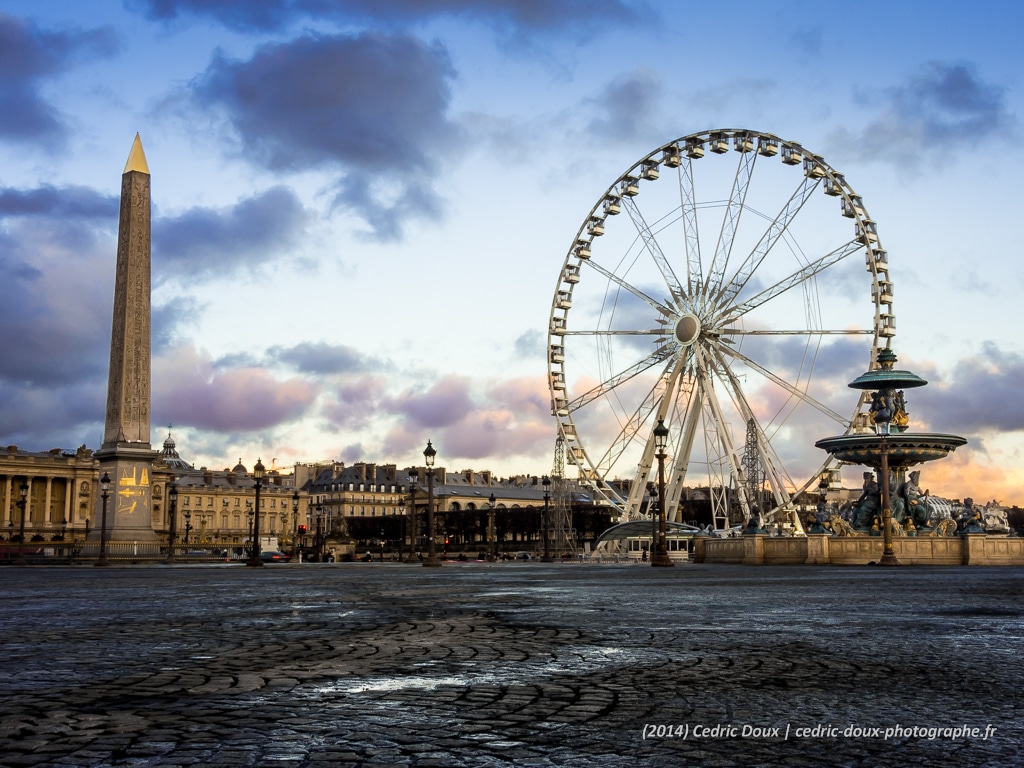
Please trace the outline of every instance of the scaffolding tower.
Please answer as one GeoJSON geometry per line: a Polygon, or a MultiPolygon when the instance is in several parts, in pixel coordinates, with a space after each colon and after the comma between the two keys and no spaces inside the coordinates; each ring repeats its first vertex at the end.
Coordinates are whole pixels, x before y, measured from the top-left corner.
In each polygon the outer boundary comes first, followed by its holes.
{"type": "Polygon", "coordinates": [[[574,560],[577,555],[577,549],[575,532],[572,527],[571,494],[570,482],[565,478],[565,445],[563,436],[559,435],[556,440],[551,480],[550,516],[552,553],[557,559],[569,554],[574,560]]]}
{"type": "Polygon", "coordinates": [[[742,463],[747,484],[747,498],[750,505],[757,504],[762,516],[766,511],[763,505],[764,500],[763,485],[764,472],[760,456],[757,425],[755,419],[749,418],[747,424],[746,439],[744,452],[742,458],[742,463]]]}

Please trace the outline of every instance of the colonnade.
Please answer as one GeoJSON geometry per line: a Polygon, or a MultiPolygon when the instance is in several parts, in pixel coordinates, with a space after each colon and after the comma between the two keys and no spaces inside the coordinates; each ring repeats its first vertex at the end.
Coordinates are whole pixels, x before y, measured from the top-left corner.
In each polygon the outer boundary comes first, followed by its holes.
{"type": "Polygon", "coordinates": [[[6,539],[20,527],[22,514],[19,506],[22,483],[27,485],[25,517],[25,528],[26,540],[39,533],[47,539],[64,531],[85,531],[92,523],[89,510],[93,508],[92,488],[93,484],[91,476],[28,473],[24,474],[0,474],[0,534],[6,539]]]}

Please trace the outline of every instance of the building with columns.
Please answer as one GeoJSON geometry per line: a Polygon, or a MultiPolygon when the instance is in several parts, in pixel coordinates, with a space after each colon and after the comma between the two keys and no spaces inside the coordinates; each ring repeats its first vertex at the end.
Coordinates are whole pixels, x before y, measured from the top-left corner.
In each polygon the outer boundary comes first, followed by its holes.
{"type": "Polygon", "coordinates": [[[55,449],[42,452],[25,451],[12,445],[0,448],[0,535],[6,542],[19,535],[21,530],[20,487],[27,484],[24,528],[26,541],[60,541],[63,537],[76,535],[82,538],[95,522],[93,511],[98,492],[98,464],[91,451],[83,446],[76,450],[55,449]]]}

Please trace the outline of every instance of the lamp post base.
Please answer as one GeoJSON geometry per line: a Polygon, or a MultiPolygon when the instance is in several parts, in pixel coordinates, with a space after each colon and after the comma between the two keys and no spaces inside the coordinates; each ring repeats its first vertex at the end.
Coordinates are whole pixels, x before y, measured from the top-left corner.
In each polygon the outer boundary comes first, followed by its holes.
{"type": "Polygon", "coordinates": [[[667,552],[663,551],[657,551],[652,559],[651,563],[652,567],[674,567],[675,563],[672,561],[667,552]]]}
{"type": "Polygon", "coordinates": [[[894,553],[890,552],[883,554],[878,564],[884,566],[899,566],[900,564],[894,553]]]}
{"type": "Polygon", "coordinates": [[[423,561],[422,565],[425,567],[442,567],[442,563],[436,554],[429,554],[423,561]]]}
{"type": "Polygon", "coordinates": [[[246,567],[262,567],[264,562],[258,557],[251,557],[245,563],[246,567]]]}

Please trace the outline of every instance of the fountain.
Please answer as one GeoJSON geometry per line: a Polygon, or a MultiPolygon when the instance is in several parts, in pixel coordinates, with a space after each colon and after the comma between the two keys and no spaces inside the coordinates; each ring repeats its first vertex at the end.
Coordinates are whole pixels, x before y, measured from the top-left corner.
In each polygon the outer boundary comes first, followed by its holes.
{"type": "Polygon", "coordinates": [[[878,367],[862,374],[849,384],[852,389],[871,390],[872,405],[869,411],[874,430],[821,439],[814,444],[842,462],[875,468],[879,481],[881,496],[881,530],[884,544],[880,565],[899,565],[892,544],[894,522],[890,500],[890,471],[900,475],[911,466],[943,458],[968,441],[957,435],[912,433],[906,431],[909,423],[903,390],[925,386],[927,382],[909,371],[893,369],[898,357],[888,347],[877,354],[878,367]]]}

